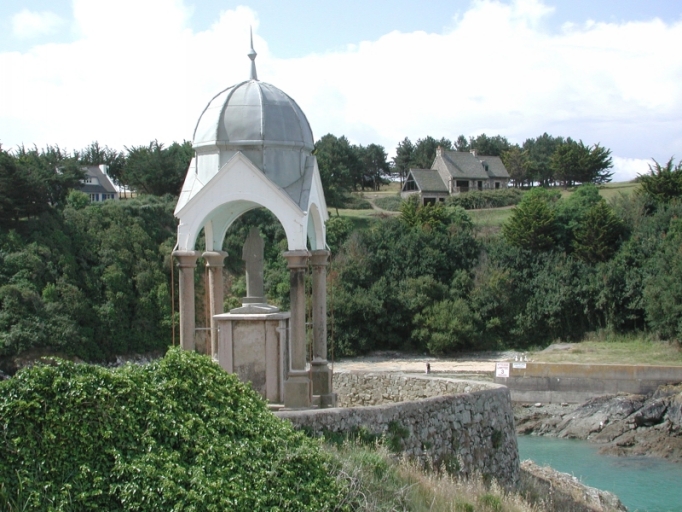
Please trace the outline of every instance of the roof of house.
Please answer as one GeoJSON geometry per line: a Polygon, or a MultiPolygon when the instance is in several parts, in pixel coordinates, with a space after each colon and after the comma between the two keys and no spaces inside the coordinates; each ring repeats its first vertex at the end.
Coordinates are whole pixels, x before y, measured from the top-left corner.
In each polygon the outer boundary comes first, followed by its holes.
{"type": "Polygon", "coordinates": [[[509,178],[509,175],[500,158],[495,156],[477,156],[469,152],[448,151],[442,150],[437,156],[433,167],[437,166],[438,158],[441,157],[446,171],[454,178],[479,180],[493,178],[509,178]]]}
{"type": "Polygon", "coordinates": [[[421,192],[433,192],[448,193],[448,189],[447,187],[436,170],[426,169],[410,169],[409,173],[413,178],[421,192]]]}
{"type": "Polygon", "coordinates": [[[488,174],[492,178],[510,178],[510,176],[500,157],[494,156],[479,156],[488,174]]]}
{"type": "Polygon", "coordinates": [[[116,193],[116,190],[108,176],[101,170],[99,166],[88,166],[84,168],[87,177],[96,178],[99,184],[92,184],[84,183],[80,188],[80,190],[86,193],[116,193]]]}

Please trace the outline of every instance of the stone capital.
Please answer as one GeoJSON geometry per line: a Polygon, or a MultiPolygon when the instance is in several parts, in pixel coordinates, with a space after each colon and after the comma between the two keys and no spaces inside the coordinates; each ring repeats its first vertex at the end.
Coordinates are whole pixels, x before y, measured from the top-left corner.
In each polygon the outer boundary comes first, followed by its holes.
{"type": "Polygon", "coordinates": [[[287,259],[287,267],[290,269],[298,269],[307,268],[308,261],[310,257],[310,252],[306,250],[295,250],[293,251],[287,251],[283,252],[283,256],[287,259]]]}
{"type": "Polygon", "coordinates": [[[326,250],[312,250],[311,253],[311,265],[318,267],[323,266],[327,266],[329,263],[328,259],[330,255],[330,251],[326,250]]]}
{"type": "Polygon", "coordinates": [[[199,251],[173,251],[172,256],[176,257],[178,261],[178,266],[181,268],[192,268],[196,267],[196,262],[201,254],[199,251]]]}
{"type": "Polygon", "coordinates": [[[206,267],[224,267],[224,260],[228,255],[228,253],[224,251],[206,251],[201,256],[206,262],[206,267]]]}

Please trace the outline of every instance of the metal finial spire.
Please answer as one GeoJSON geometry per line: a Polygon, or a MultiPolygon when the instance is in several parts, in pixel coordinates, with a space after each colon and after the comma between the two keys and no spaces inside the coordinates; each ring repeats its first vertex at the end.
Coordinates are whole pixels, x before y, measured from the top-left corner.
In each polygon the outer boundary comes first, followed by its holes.
{"type": "Polygon", "coordinates": [[[251,46],[248,55],[251,61],[251,67],[250,80],[258,80],[255,63],[255,59],[257,54],[253,47],[253,42],[252,27],[250,27],[250,42],[251,46]]]}

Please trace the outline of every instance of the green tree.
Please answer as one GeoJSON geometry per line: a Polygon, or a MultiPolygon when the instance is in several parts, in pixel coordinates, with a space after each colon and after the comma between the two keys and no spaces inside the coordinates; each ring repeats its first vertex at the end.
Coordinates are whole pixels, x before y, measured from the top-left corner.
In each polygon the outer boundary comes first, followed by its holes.
{"type": "Polygon", "coordinates": [[[602,199],[589,209],[585,213],[578,226],[573,233],[573,248],[577,257],[587,263],[595,263],[607,261],[616,253],[621,237],[624,232],[623,225],[606,202],[602,199]]]}
{"type": "Polygon", "coordinates": [[[470,149],[469,145],[469,141],[467,139],[464,135],[459,135],[454,144],[454,148],[456,151],[463,152],[468,152],[470,149]]]}
{"type": "Polygon", "coordinates": [[[316,156],[327,204],[337,209],[343,206],[345,196],[351,191],[357,171],[361,168],[357,152],[345,136],[337,137],[331,134],[326,134],[316,143],[314,152],[316,156]]]}
{"type": "Polygon", "coordinates": [[[660,248],[652,258],[650,264],[650,275],[644,280],[643,301],[649,327],[662,338],[672,340],[682,341],[682,278],[682,249],[682,218],[672,218],[660,248]]]}
{"type": "Polygon", "coordinates": [[[77,159],[57,146],[49,146],[40,150],[36,147],[30,150],[20,145],[15,155],[17,165],[21,173],[25,175],[30,184],[32,191],[30,198],[30,214],[37,214],[46,210],[48,206],[63,206],[70,190],[80,185],[85,176],[84,172],[77,159]]]}
{"type": "Polygon", "coordinates": [[[479,155],[492,156],[501,156],[504,152],[509,150],[511,146],[507,139],[500,135],[489,137],[484,133],[474,137],[470,137],[469,146],[471,150],[475,150],[479,155]]]}
{"type": "Polygon", "coordinates": [[[551,158],[558,146],[564,142],[563,137],[554,137],[546,133],[536,138],[527,139],[523,144],[522,149],[528,152],[528,156],[530,161],[530,166],[528,170],[528,177],[531,182],[536,181],[542,186],[549,186],[554,179],[553,171],[551,165],[551,158]]]}
{"type": "Polygon", "coordinates": [[[554,209],[550,206],[547,194],[535,189],[527,193],[517,207],[512,212],[512,216],[502,225],[504,238],[511,244],[518,247],[534,251],[543,251],[555,247],[558,236],[558,227],[554,209]]]}
{"type": "Polygon", "coordinates": [[[404,182],[409,171],[413,159],[414,149],[414,145],[407,136],[403,141],[400,142],[396,148],[396,156],[393,158],[394,168],[399,175],[401,184],[404,182]]]}
{"type": "Polygon", "coordinates": [[[512,145],[510,149],[502,153],[501,158],[506,168],[515,187],[523,186],[528,179],[528,173],[530,166],[530,161],[527,150],[525,151],[521,149],[518,145],[512,145]]]}
{"type": "Polygon", "coordinates": [[[134,146],[126,149],[128,153],[120,177],[121,183],[134,189],[141,193],[161,196],[166,194],[179,195],[191,160],[194,154],[191,142],[185,141],[181,144],[175,142],[166,148],[157,141],[153,141],[147,146],[134,146]]]}
{"type": "Polygon", "coordinates": [[[610,151],[597,144],[592,147],[585,146],[582,141],[576,142],[569,138],[557,147],[550,160],[550,164],[555,179],[562,182],[564,186],[570,187],[577,183],[591,183],[600,184],[610,181],[613,173],[607,170],[612,167],[612,160],[610,156],[610,151]]]}
{"type": "Polygon", "coordinates": [[[410,165],[413,168],[430,169],[436,156],[436,151],[439,146],[446,150],[452,150],[452,142],[444,137],[439,140],[427,135],[425,138],[417,140],[410,165]]]}
{"type": "Polygon", "coordinates": [[[442,354],[473,347],[479,336],[478,314],[472,311],[466,300],[462,298],[455,298],[433,303],[415,316],[414,320],[417,327],[413,335],[420,344],[424,346],[433,354],[442,354]]]}
{"type": "Polygon", "coordinates": [[[410,227],[423,227],[434,228],[446,222],[448,215],[445,207],[440,203],[431,203],[424,205],[420,204],[419,198],[413,195],[405,201],[401,203],[400,210],[400,220],[406,225],[410,227]]]}
{"type": "Polygon", "coordinates": [[[388,182],[385,177],[390,173],[390,167],[387,160],[387,155],[383,146],[375,144],[370,144],[365,147],[359,146],[357,150],[362,168],[363,172],[361,180],[361,187],[369,186],[375,191],[379,190],[380,185],[388,182]]]}
{"type": "Polygon", "coordinates": [[[30,176],[22,172],[17,163],[15,158],[10,154],[0,148],[0,221],[4,222],[17,221],[21,218],[32,213],[37,213],[36,209],[33,203],[42,201],[40,197],[34,198],[35,193],[31,186],[30,176]]]}
{"type": "Polygon", "coordinates": [[[641,186],[642,192],[656,201],[666,203],[677,198],[682,197],[682,161],[674,166],[674,159],[672,156],[665,165],[661,165],[655,159],[653,165],[649,164],[649,174],[639,175],[638,180],[641,186]]]}

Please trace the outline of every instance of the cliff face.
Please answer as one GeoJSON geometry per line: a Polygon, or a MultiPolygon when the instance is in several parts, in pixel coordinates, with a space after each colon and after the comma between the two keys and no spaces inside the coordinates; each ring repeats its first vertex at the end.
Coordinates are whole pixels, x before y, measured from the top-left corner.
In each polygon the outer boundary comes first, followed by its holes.
{"type": "Polygon", "coordinates": [[[515,406],[516,430],[518,434],[542,435],[569,438],[585,439],[604,445],[599,452],[617,455],[640,455],[655,456],[682,462],[682,384],[661,386],[651,395],[632,395],[628,394],[608,395],[594,398],[576,407],[552,405],[539,407],[535,406],[515,406]]]}

